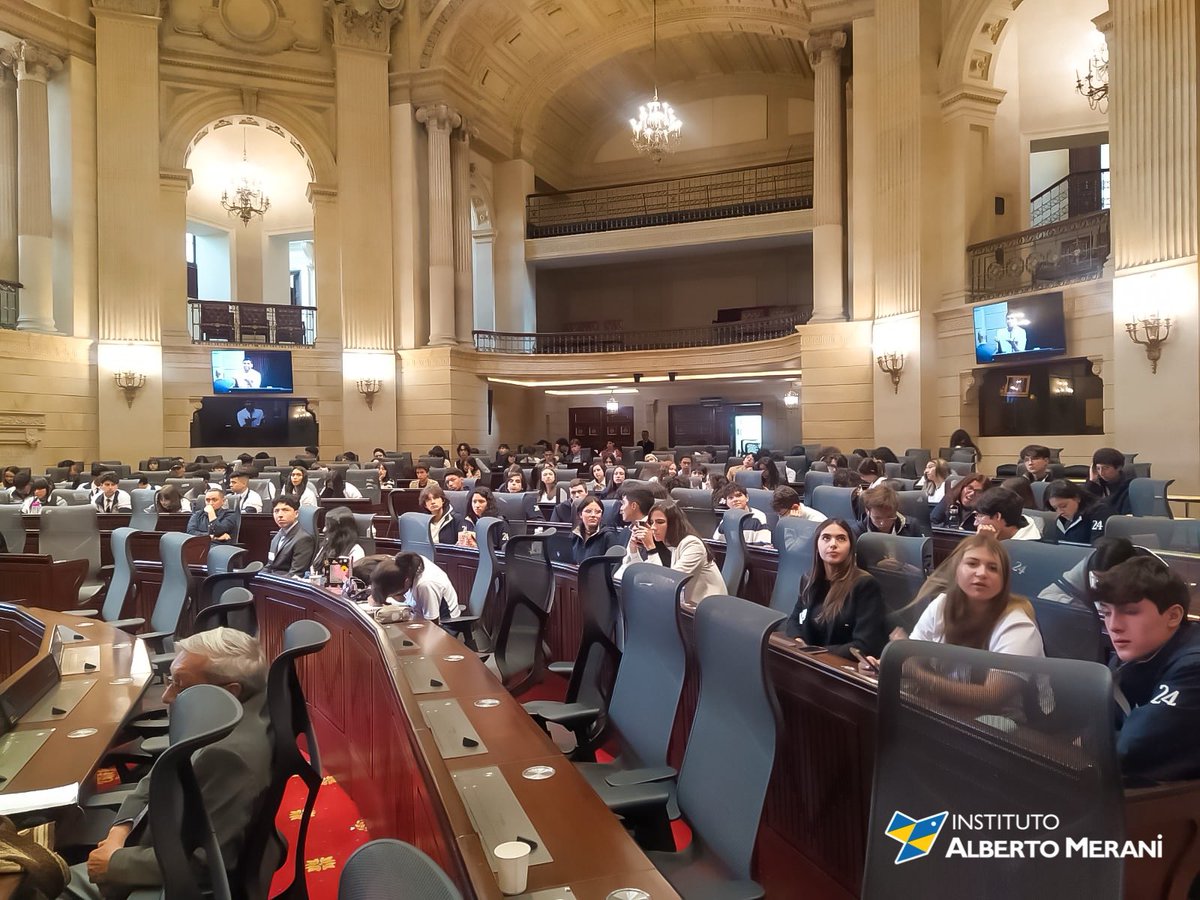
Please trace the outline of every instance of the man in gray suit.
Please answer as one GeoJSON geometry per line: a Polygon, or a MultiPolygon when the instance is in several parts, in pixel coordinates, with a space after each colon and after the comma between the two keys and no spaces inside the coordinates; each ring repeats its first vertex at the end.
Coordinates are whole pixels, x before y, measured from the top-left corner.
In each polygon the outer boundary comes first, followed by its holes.
{"type": "Polygon", "coordinates": [[[279,529],[271,543],[264,571],[299,576],[303,575],[311,565],[315,552],[315,539],[301,528],[298,522],[299,503],[292,496],[279,496],[273,504],[273,518],[279,529]]]}
{"type": "MultiPolygon", "coordinates": [[[[177,652],[162,699],[169,705],[181,691],[200,683],[220,686],[241,700],[244,716],[228,737],[197,752],[193,759],[194,771],[228,870],[236,868],[246,831],[258,811],[259,801],[271,781],[271,748],[265,699],[267,664],[258,639],[230,628],[217,628],[176,641],[177,652]]],[[[146,776],[121,806],[107,836],[90,854],[86,863],[74,866],[65,896],[78,898],[123,897],[137,887],[161,885],[162,879],[146,817],[150,776],[146,776]]]]}

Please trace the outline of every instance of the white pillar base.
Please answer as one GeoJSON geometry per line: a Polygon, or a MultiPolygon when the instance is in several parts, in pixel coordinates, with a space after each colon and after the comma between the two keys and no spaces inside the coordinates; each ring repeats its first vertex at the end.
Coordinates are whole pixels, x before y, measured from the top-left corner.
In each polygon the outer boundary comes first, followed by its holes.
{"type": "Polygon", "coordinates": [[[428,346],[456,346],[458,342],[453,331],[454,321],[454,271],[452,263],[440,265],[430,265],[429,271],[430,323],[430,334],[428,346]]]}
{"type": "Polygon", "coordinates": [[[843,227],[837,224],[817,225],[813,233],[813,315],[809,320],[812,324],[845,321],[844,288],[844,271],[842,251],[843,241],[843,227]]]}
{"type": "Polygon", "coordinates": [[[21,330],[56,333],[53,311],[53,259],[52,238],[30,235],[19,235],[18,240],[20,273],[22,286],[20,293],[20,305],[17,329],[21,330]]]}

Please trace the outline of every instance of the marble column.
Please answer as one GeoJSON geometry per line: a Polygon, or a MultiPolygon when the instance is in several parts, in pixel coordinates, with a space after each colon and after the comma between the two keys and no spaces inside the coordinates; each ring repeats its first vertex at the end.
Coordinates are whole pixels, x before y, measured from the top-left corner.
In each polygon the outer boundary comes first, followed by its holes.
{"type": "Polygon", "coordinates": [[[877,105],[876,66],[876,24],[873,15],[857,18],[852,22],[853,74],[851,85],[851,175],[848,181],[850,196],[849,223],[850,245],[851,319],[864,319],[872,317],[874,309],[874,237],[876,157],[875,153],[877,105]]]}
{"type": "Polygon", "coordinates": [[[845,31],[815,32],[805,43],[815,74],[814,101],[813,248],[814,293],[812,323],[844,320],[844,293],[845,277],[844,244],[844,93],[841,75],[841,51],[846,43],[845,31]]]}
{"type": "Polygon", "coordinates": [[[473,299],[473,261],[470,184],[471,178],[470,143],[474,131],[465,120],[452,137],[450,150],[454,239],[454,300],[455,332],[458,344],[472,347],[474,318],[473,299]]]}
{"type": "Polygon", "coordinates": [[[450,140],[450,132],[461,125],[462,119],[459,113],[443,103],[421,106],[416,113],[417,120],[426,126],[428,134],[429,259],[429,313],[430,328],[429,347],[456,344],[455,315],[455,268],[454,257],[455,241],[453,215],[450,140]]]}
{"type": "Polygon", "coordinates": [[[49,125],[47,83],[50,74],[62,68],[62,59],[28,42],[23,41],[0,53],[0,60],[17,75],[17,172],[18,176],[17,219],[19,268],[22,284],[18,330],[54,332],[52,227],[50,179],[49,125]]]}
{"type": "Polygon", "coordinates": [[[6,66],[0,65],[0,280],[19,281],[17,213],[17,191],[18,185],[17,164],[18,150],[17,127],[17,95],[15,74],[6,66]]]}

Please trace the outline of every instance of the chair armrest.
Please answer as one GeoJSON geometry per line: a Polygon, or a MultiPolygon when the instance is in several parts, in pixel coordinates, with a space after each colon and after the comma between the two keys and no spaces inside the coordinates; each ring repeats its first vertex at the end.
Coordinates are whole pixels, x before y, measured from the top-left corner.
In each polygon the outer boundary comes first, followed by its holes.
{"type": "Polygon", "coordinates": [[[104,808],[118,809],[121,805],[136,789],[135,784],[128,787],[97,793],[87,799],[82,805],[85,808],[95,809],[104,808]]]}
{"type": "Polygon", "coordinates": [[[99,576],[103,581],[107,582],[111,579],[115,572],[115,564],[110,564],[101,566],[98,571],[99,576]]]}
{"type": "Polygon", "coordinates": [[[140,718],[127,723],[126,728],[144,737],[165,734],[169,727],[169,718],[163,716],[155,717],[140,718]]]}
{"type": "Polygon", "coordinates": [[[144,618],[129,618],[127,619],[120,619],[107,622],[106,624],[116,629],[128,631],[139,627],[145,623],[144,618]]]}
{"type": "Polygon", "coordinates": [[[460,635],[469,635],[475,623],[479,621],[479,616],[466,615],[457,617],[441,619],[439,623],[443,629],[453,634],[460,635]]]}
{"type": "Polygon", "coordinates": [[[152,653],[156,652],[160,653],[164,652],[165,640],[174,636],[174,632],[160,631],[141,632],[138,636],[150,646],[152,653]]]}
{"type": "Polygon", "coordinates": [[[163,653],[151,653],[149,659],[152,667],[157,674],[168,670],[176,655],[173,651],[163,653]]]}
{"type": "Polygon", "coordinates": [[[551,662],[548,667],[549,671],[554,674],[569,678],[573,674],[574,666],[574,661],[559,661],[557,662],[551,662]]]}
{"type": "Polygon", "coordinates": [[[522,705],[531,716],[552,722],[573,730],[578,726],[589,725],[597,720],[603,710],[577,703],[563,703],[551,701],[531,701],[522,705]]]}
{"type": "Polygon", "coordinates": [[[677,776],[677,770],[669,766],[637,769],[614,772],[606,777],[606,781],[610,786],[617,787],[646,784],[671,779],[677,776]]]}
{"type": "Polygon", "coordinates": [[[650,782],[615,787],[613,791],[600,790],[600,795],[612,812],[622,816],[643,815],[652,810],[669,808],[674,796],[674,783],[650,782]]]}
{"type": "Polygon", "coordinates": [[[194,625],[194,630],[198,632],[216,625],[208,623],[210,618],[214,618],[220,614],[243,610],[250,610],[253,606],[253,599],[249,600],[220,602],[207,606],[196,614],[194,625]]]}
{"type": "Polygon", "coordinates": [[[70,609],[62,611],[66,614],[79,617],[95,618],[94,617],[98,616],[100,611],[96,609],[70,609]]]}

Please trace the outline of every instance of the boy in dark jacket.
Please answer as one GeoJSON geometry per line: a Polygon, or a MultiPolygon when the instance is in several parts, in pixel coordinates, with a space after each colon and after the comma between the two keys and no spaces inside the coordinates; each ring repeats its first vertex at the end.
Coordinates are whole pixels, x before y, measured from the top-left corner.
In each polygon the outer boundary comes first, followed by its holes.
{"type": "Polygon", "coordinates": [[[1121,452],[1113,448],[1101,448],[1093,453],[1093,461],[1089,474],[1089,480],[1085,486],[1088,491],[1103,501],[1108,514],[1127,515],[1132,513],[1128,492],[1129,484],[1133,477],[1124,473],[1125,457],[1121,452]]]}

